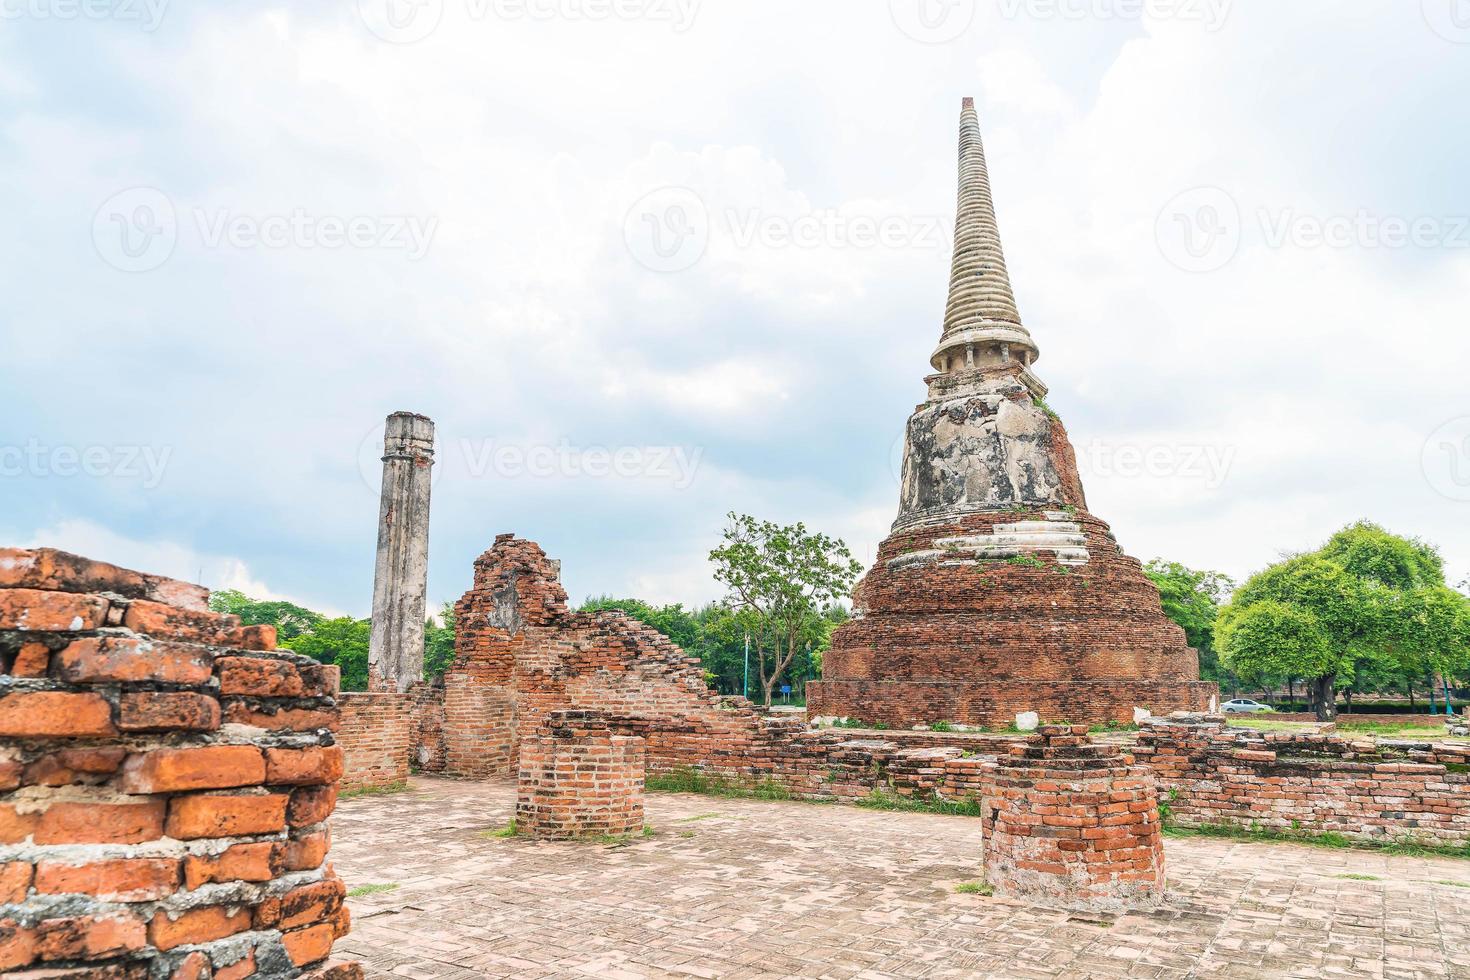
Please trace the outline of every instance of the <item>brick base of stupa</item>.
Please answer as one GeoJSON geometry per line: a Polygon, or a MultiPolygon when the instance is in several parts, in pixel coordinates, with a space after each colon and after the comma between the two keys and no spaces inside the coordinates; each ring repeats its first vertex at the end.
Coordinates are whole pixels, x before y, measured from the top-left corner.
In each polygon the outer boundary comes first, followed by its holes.
{"type": "Polygon", "coordinates": [[[808,715],[814,717],[844,717],[898,727],[943,722],[1002,728],[1024,712],[1037,712],[1043,721],[1132,723],[1137,708],[1159,715],[1181,710],[1207,711],[1218,696],[1216,684],[1199,681],[1197,655],[1186,643],[1183,630],[1163,614],[1158,593],[1137,560],[1121,552],[1105,523],[1085,512],[1012,509],[901,530],[882,543],[876,563],[853,594],[856,618],[835,631],[831,649],[823,655],[823,680],[808,685],[808,715]]]}

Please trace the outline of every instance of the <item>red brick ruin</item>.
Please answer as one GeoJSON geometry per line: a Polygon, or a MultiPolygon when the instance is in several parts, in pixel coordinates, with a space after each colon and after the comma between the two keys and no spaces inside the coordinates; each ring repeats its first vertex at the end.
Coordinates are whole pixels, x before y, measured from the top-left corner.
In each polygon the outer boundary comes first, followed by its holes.
{"type": "Polygon", "coordinates": [[[344,886],[326,861],[343,751],[334,744],[336,673],[308,658],[275,648],[275,631],[208,611],[205,589],[50,550],[0,549],[0,804],[0,966],[6,976],[238,980],[249,977],[351,980],[362,976],[358,964],[329,961],[333,942],[349,930],[344,886]]]}
{"type": "Polygon", "coordinates": [[[621,837],[640,832],[644,825],[643,796],[646,763],[643,738],[616,733],[600,711],[556,711],[549,713],[536,731],[520,742],[516,832],[537,838],[568,839],[595,837],[621,837]]]}
{"type": "Polygon", "coordinates": [[[985,794],[982,809],[986,878],[998,894],[1086,911],[1112,913],[1158,906],[1164,897],[1164,857],[1157,797],[1152,775],[1116,745],[1091,743],[1086,726],[1046,726],[1001,758],[985,794]]]}
{"type": "Polygon", "coordinates": [[[1000,242],[976,112],[967,98],[961,114],[958,204],[953,269],[942,337],[931,359],[928,400],[917,408],[907,426],[899,515],[873,566],[854,593],[854,619],[837,630],[823,661],[823,678],[806,689],[811,716],[844,717],[897,727],[943,722],[1005,727],[1026,711],[1048,720],[1133,722],[1136,709],[1157,714],[1211,708],[1218,689],[1199,680],[1197,656],[1186,644],[1183,630],[1164,615],[1158,594],[1137,560],[1122,553],[1106,524],[1089,513],[1072,446],[1061,422],[1043,402],[1047,389],[1031,370],[1040,352],[1017,311],[1000,242]]]}

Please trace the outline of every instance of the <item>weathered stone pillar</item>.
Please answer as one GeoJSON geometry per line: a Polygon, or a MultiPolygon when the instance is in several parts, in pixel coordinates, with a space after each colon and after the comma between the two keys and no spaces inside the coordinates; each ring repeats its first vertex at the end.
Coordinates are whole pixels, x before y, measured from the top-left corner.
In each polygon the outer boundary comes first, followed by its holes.
{"type": "Polygon", "coordinates": [[[645,777],[645,747],[643,737],[615,734],[600,711],[562,710],[550,712],[541,726],[521,743],[519,765],[519,790],[516,819],[518,831],[534,837],[562,839],[602,836],[622,836],[638,832],[643,828],[643,797],[645,777]]]}
{"type": "Polygon", "coordinates": [[[1000,760],[982,805],[982,830],[985,840],[986,879],[999,894],[1083,911],[1116,913],[1159,906],[1164,896],[1164,858],[1154,777],[1116,745],[1090,742],[1086,726],[1049,725],[1000,760]]]}
{"type": "Polygon", "coordinates": [[[428,417],[399,411],[386,419],[380,515],[372,609],[372,628],[369,652],[369,689],[406,692],[412,684],[422,679],[431,481],[434,451],[434,424],[428,417]]]}

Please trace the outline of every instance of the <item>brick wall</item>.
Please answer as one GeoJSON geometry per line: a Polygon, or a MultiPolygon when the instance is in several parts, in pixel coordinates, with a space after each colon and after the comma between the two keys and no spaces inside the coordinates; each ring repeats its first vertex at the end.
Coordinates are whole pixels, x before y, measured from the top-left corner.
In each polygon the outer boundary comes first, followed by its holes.
{"type": "Polygon", "coordinates": [[[1090,742],[1086,726],[1045,726],[998,761],[984,794],[982,813],[986,878],[998,894],[1095,912],[1119,912],[1156,906],[1163,900],[1165,859],[1153,776],[1116,745],[1090,742]]]}
{"type": "Polygon", "coordinates": [[[533,837],[557,839],[628,835],[642,830],[645,763],[643,738],[617,733],[600,712],[571,710],[549,712],[534,732],[522,740],[519,749],[517,832],[533,837]]]}
{"type": "Polygon", "coordinates": [[[204,589],[57,552],[0,550],[0,914],[0,970],[45,969],[47,977],[183,978],[304,977],[338,980],[361,977],[360,966],[328,961],[333,942],[348,929],[344,887],[325,860],[343,756],[332,735],[339,722],[332,674],[310,659],[275,648],[275,631],[209,612],[204,589]]]}
{"type": "Polygon", "coordinates": [[[341,789],[353,789],[390,786],[407,781],[416,725],[416,703],[409,695],[387,692],[345,693],[340,694],[341,726],[336,738],[344,753],[344,772],[341,789]]]}
{"type": "Polygon", "coordinates": [[[1355,840],[1380,842],[1406,839],[1431,844],[1470,844],[1470,747],[1460,745],[1356,740],[1331,733],[1263,732],[1228,727],[1223,718],[1198,715],[1150,721],[1140,733],[1136,756],[1154,772],[1173,819],[1183,826],[1220,825],[1341,834],[1355,840]]]}

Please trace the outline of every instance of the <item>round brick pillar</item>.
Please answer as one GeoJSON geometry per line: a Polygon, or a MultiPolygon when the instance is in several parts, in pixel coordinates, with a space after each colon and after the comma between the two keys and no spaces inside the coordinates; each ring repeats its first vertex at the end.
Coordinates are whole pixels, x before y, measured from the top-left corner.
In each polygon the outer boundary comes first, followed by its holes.
{"type": "Polygon", "coordinates": [[[1163,900],[1164,860],[1155,786],[1151,774],[1116,745],[1091,743],[1085,726],[1049,725],[1001,759],[983,802],[986,878],[1000,895],[1091,912],[1119,912],[1156,907],[1163,900]]]}
{"type": "Polygon", "coordinates": [[[565,710],[550,712],[535,733],[523,739],[519,750],[519,789],[516,819],[518,832],[539,838],[564,839],[606,835],[620,836],[641,831],[644,822],[643,803],[645,768],[644,738],[614,733],[602,712],[565,710]]]}

